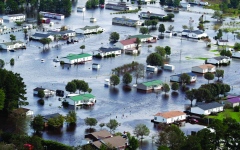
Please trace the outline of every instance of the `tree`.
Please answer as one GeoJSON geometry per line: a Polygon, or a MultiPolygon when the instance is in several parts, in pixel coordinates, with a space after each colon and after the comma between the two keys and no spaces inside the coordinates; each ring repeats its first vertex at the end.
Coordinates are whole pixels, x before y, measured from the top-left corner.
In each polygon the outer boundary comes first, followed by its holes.
{"type": "Polygon", "coordinates": [[[203,150],[215,150],[215,146],[214,141],[215,137],[215,133],[210,131],[208,128],[205,128],[197,132],[196,136],[198,137],[200,145],[201,145],[202,149],[203,150]]]}
{"type": "Polygon", "coordinates": [[[88,117],[84,119],[86,125],[89,126],[90,126],[90,129],[92,126],[96,126],[97,124],[97,120],[94,118],[88,118],[88,117]]]}
{"type": "Polygon", "coordinates": [[[159,56],[165,57],[166,53],[166,52],[164,47],[156,46],[155,48],[155,52],[159,54],[161,55],[159,56]]]}
{"type": "Polygon", "coordinates": [[[48,50],[50,48],[49,45],[52,41],[50,38],[46,38],[46,44],[48,44],[48,50]]]}
{"type": "Polygon", "coordinates": [[[102,5],[106,4],[105,3],[105,0],[99,0],[99,4],[102,5]]]}
{"type": "Polygon", "coordinates": [[[170,89],[169,85],[165,83],[164,85],[163,83],[163,90],[165,93],[166,96],[166,93],[170,91],[170,89]]]}
{"type": "Polygon", "coordinates": [[[138,64],[135,69],[134,72],[134,76],[136,79],[136,83],[137,85],[137,81],[139,78],[143,78],[144,76],[144,72],[145,68],[143,64],[138,64]]]}
{"type": "Polygon", "coordinates": [[[83,53],[83,49],[85,49],[85,45],[83,45],[79,47],[81,48],[79,49],[82,49],[82,53],[83,53]]]}
{"type": "Polygon", "coordinates": [[[174,0],[173,3],[174,8],[175,7],[179,7],[180,3],[180,0],[174,0]]]}
{"type": "Polygon", "coordinates": [[[151,20],[151,22],[152,28],[156,29],[156,25],[158,24],[158,20],[154,19],[155,20],[151,20]]]}
{"type": "MultiPolygon", "coordinates": [[[[240,50],[240,43],[237,43],[237,42],[234,44],[234,50],[239,51],[240,50]]],[[[240,37],[240,33],[239,33],[239,37],[240,37]]],[[[240,38],[239,39],[240,39],[240,38]]]]}
{"type": "Polygon", "coordinates": [[[216,39],[221,39],[223,35],[222,33],[222,29],[219,29],[216,37],[218,38],[216,39]]]}
{"type": "Polygon", "coordinates": [[[105,125],[105,123],[100,123],[99,125],[101,128],[102,129],[105,125]]]}
{"type": "Polygon", "coordinates": [[[218,79],[219,82],[219,78],[222,77],[223,79],[224,75],[224,70],[218,69],[217,69],[215,73],[215,75],[218,79]]]}
{"type": "Polygon", "coordinates": [[[109,41],[112,42],[117,42],[119,39],[120,38],[119,33],[115,32],[113,32],[110,34],[109,41]]]}
{"type": "Polygon", "coordinates": [[[195,98],[196,100],[196,94],[197,90],[195,89],[190,90],[186,91],[185,95],[185,99],[192,101],[191,102],[191,106],[192,108],[192,103],[195,98]]]}
{"type": "Polygon", "coordinates": [[[65,118],[66,122],[71,125],[72,125],[76,124],[77,120],[77,116],[75,111],[69,111],[66,117],[65,118]]]}
{"type": "Polygon", "coordinates": [[[166,55],[171,55],[171,47],[167,46],[163,49],[165,49],[166,55]]]}
{"type": "Polygon", "coordinates": [[[208,102],[210,101],[211,103],[212,95],[208,89],[203,88],[199,88],[196,92],[195,97],[197,100],[197,102],[203,102],[201,101],[208,102]]]}
{"type": "Polygon", "coordinates": [[[148,25],[149,27],[152,23],[152,21],[150,20],[145,20],[144,23],[145,27],[146,25],[148,30],[148,25]]]}
{"type": "Polygon", "coordinates": [[[212,46],[210,45],[211,43],[211,39],[210,38],[206,38],[205,40],[204,38],[204,42],[205,42],[207,47],[212,46]]]}
{"type": "Polygon", "coordinates": [[[155,66],[162,66],[163,64],[163,60],[161,56],[157,53],[152,53],[149,55],[148,56],[146,60],[146,62],[148,65],[155,66]]]}
{"type": "Polygon", "coordinates": [[[43,97],[44,99],[45,94],[43,90],[39,90],[38,93],[38,97],[42,99],[43,97]]]}
{"type": "Polygon", "coordinates": [[[201,146],[199,142],[200,141],[198,137],[194,135],[189,135],[191,136],[187,136],[187,138],[184,144],[181,148],[183,150],[187,149],[190,150],[202,150],[201,146]]]}
{"type": "Polygon", "coordinates": [[[44,127],[44,121],[42,116],[40,115],[38,115],[34,117],[32,122],[31,123],[31,127],[32,127],[34,131],[38,133],[39,131],[43,131],[44,127]]]}
{"type": "Polygon", "coordinates": [[[140,33],[145,34],[149,33],[148,28],[144,27],[141,27],[139,31],[140,33]]]}
{"type": "Polygon", "coordinates": [[[1,111],[4,107],[5,95],[5,94],[3,90],[1,88],[0,91],[0,109],[1,111]]]}
{"type": "Polygon", "coordinates": [[[10,65],[13,66],[15,62],[13,58],[11,58],[10,61],[10,65]]]}
{"type": "Polygon", "coordinates": [[[141,136],[141,141],[143,138],[143,136],[148,136],[150,132],[150,131],[147,127],[146,125],[142,124],[138,124],[137,126],[136,124],[136,128],[135,126],[133,133],[134,131],[134,133],[137,137],[140,136],[141,136]]]}
{"type": "Polygon", "coordinates": [[[15,14],[19,12],[19,7],[17,1],[13,0],[7,0],[5,4],[5,13],[10,14],[15,14]]]}
{"type": "Polygon", "coordinates": [[[23,30],[25,37],[27,37],[28,30],[26,29],[23,30]]]}
{"type": "Polygon", "coordinates": [[[61,115],[48,119],[48,122],[47,123],[49,128],[57,129],[63,126],[63,125],[65,118],[61,115]]]}
{"type": "Polygon", "coordinates": [[[218,10],[216,11],[215,11],[212,17],[213,18],[218,20],[216,21],[222,21],[223,17],[222,13],[218,10]]]}
{"type": "Polygon", "coordinates": [[[119,124],[115,119],[110,119],[110,120],[106,125],[110,130],[111,133],[115,131],[119,124]]]}
{"type": "Polygon", "coordinates": [[[183,25],[182,27],[184,30],[188,29],[188,26],[187,25],[183,25]]]}
{"type": "Polygon", "coordinates": [[[124,75],[122,81],[123,79],[123,83],[128,85],[128,84],[132,82],[132,75],[130,73],[126,72],[124,75]]]}
{"type": "Polygon", "coordinates": [[[4,60],[0,59],[0,68],[3,68],[5,64],[4,60]]]}
{"type": "Polygon", "coordinates": [[[74,82],[76,85],[76,89],[79,90],[79,95],[81,90],[83,92],[88,92],[89,91],[89,87],[88,83],[83,80],[79,80],[75,79],[71,81],[74,82]]]}
{"type": "Polygon", "coordinates": [[[48,42],[47,38],[43,38],[38,41],[43,45],[43,50],[45,46],[45,45],[49,43],[48,42]]]}
{"type": "Polygon", "coordinates": [[[10,38],[11,42],[15,41],[16,40],[16,36],[12,34],[10,34],[10,38]]]}
{"type": "Polygon", "coordinates": [[[204,74],[204,77],[207,81],[208,79],[208,83],[209,85],[209,81],[214,79],[214,74],[210,73],[212,72],[208,72],[204,74]]]}
{"type": "Polygon", "coordinates": [[[129,138],[128,136],[129,142],[129,147],[128,145],[129,149],[130,150],[137,150],[139,148],[139,144],[138,139],[137,140],[134,136],[130,136],[129,138]]]}
{"type": "Polygon", "coordinates": [[[175,91],[179,89],[179,83],[175,82],[171,85],[171,89],[175,91]]]}
{"type": "Polygon", "coordinates": [[[165,28],[164,24],[160,24],[158,30],[161,34],[161,36],[164,31],[165,33],[165,28]]]}
{"type": "Polygon", "coordinates": [[[110,83],[114,86],[118,85],[120,82],[120,80],[118,76],[116,75],[112,75],[110,78],[110,83]]]}
{"type": "Polygon", "coordinates": [[[141,41],[137,36],[136,41],[136,45],[137,43],[136,48],[138,51],[139,47],[139,46],[141,42],[141,41]]]}
{"type": "Polygon", "coordinates": [[[182,84],[186,84],[190,83],[190,76],[188,74],[184,73],[182,75],[181,73],[180,79],[182,84]]]}
{"type": "Polygon", "coordinates": [[[170,25],[168,28],[169,31],[172,32],[174,28],[174,26],[170,25]]]}
{"type": "Polygon", "coordinates": [[[70,83],[69,81],[65,87],[66,91],[70,92],[71,93],[75,93],[76,91],[76,84],[75,83],[71,81],[70,83]]]}

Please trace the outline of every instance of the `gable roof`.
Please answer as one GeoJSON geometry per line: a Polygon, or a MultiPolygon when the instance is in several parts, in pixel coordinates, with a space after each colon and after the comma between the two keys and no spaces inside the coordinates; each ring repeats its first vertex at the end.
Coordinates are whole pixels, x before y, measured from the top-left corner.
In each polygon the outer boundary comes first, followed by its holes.
{"type": "Polygon", "coordinates": [[[120,136],[113,136],[115,137],[107,138],[102,140],[102,143],[107,144],[107,143],[111,144],[111,146],[116,148],[126,146],[127,140],[120,136]]]}
{"type": "Polygon", "coordinates": [[[79,29],[85,30],[92,29],[96,29],[100,27],[101,26],[95,25],[97,26],[86,26],[82,28],[79,29]]]}
{"type": "MultiPolygon", "coordinates": [[[[187,72],[189,73],[185,73],[187,74],[191,77],[193,77],[197,75],[191,72],[187,72]]],[[[180,77],[183,73],[179,74],[171,75],[172,76],[176,76],[180,77]]]]}
{"type": "Polygon", "coordinates": [[[215,68],[215,66],[211,64],[204,64],[199,66],[195,66],[193,67],[198,67],[204,69],[210,69],[215,68]]]}
{"type": "Polygon", "coordinates": [[[116,47],[111,47],[107,48],[101,47],[100,46],[99,51],[104,52],[108,52],[117,51],[122,50],[116,47]]]}
{"type": "Polygon", "coordinates": [[[70,96],[69,98],[74,101],[79,101],[88,100],[95,97],[95,96],[89,93],[90,94],[82,94],[74,96],[70,96]]]}
{"type": "Polygon", "coordinates": [[[169,112],[159,113],[158,113],[153,116],[160,116],[164,118],[171,118],[179,116],[186,115],[184,112],[178,111],[167,111],[169,112]]]}
{"type": "Polygon", "coordinates": [[[220,56],[216,57],[214,57],[212,58],[218,60],[227,59],[231,59],[229,57],[225,56],[220,56]]]}
{"type": "Polygon", "coordinates": [[[233,97],[227,100],[227,101],[231,103],[239,103],[240,101],[240,97],[233,97]]]}
{"type": "Polygon", "coordinates": [[[31,109],[23,108],[17,108],[18,109],[14,109],[12,112],[16,114],[23,115],[21,114],[26,114],[26,112],[27,112],[31,109]]]}
{"type": "Polygon", "coordinates": [[[153,81],[149,81],[141,83],[142,84],[148,87],[148,86],[161,85],[163,82],[160,80],[151,80],[153,81]]]}
{"type": "Polygon", "coordinates": [[[36,91],[45,90],[45,88],[40,87],[38,87],[32,90],[36,91]]]}
{"type": "Polygon", "coordinates": [[[54,118],[62,115],[58,113],[53,113],[55,114],[51,114],[43,116],[43,117],[45,120],[49,120],[50,118],[54,118]]]}
{"type": "Polygon", "coordinates": [[[89,133],[98,139],[102,139],[107,138],[112,136],[112,134],[106,130],[102,130],[95,132],[91,133],[89,133]]]}
{"type": "Polygon", "coordinates": [[[114,21],[117,21],[115,20],[122,21],[133,22],[137,22],[139,20],[129,19],[131,18],[119,17],[115,17],[111,19],[114,21]]]}
{"type": "Polygon", "coordinates": [[[126,45],[134,44],[136,42],[136,38],[132,38],[128,39],[119,41],[121,44],[125,46],[126,45]]]}
{"type": "Polygon", "coordinates": [[[137,38],[141,39],[153,37],[154,36],[152,36],[148,34],[141,34],[137,35],[133,35],[128,37],[131,38],[137,38]]]}
{"type": "Polygon", "coordinates": [[[12,41],[14,42],[10,42],[0,43],[1,44],[8,46],[10,45],[14,45],[18,43],[21,44],[24,42],[20,41],[12,41]]]}
{"type": "Polygon", "coordinates": [[[49,33],[36,33],[31,36],[33,36],[43,38],[47,38],[52,35],[49,33]]]}
{"type": "Polygon", "coordinates": [[[207,110],[219,107],[223,107],[223,105],[217,102],[213,102],[211,103],[207,103],[196,106],[200,108],[203,110],[207,110]]]}
{"type": "Polygon", "coordinates": [[[83,53],[79,54],[69,54],[65,57],[61,57],[64,58],[66,58],[70,60],[72,60],[86,57],[93,56],[91,55],[86,53],[83,53]]]}

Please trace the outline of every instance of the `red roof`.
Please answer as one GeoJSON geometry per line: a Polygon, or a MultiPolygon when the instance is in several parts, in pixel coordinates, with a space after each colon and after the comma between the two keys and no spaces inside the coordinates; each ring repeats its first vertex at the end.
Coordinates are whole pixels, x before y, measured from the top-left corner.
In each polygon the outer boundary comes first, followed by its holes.
{"type": "Polygon", "coordinates": [[[171,118],[179,116],[186,115],[186,114],[180,111],[168,111],[170,112],[158,113],[153,116],[160,116],[164,118],[171,118]]]}
{"type": "Polygon", "coordinates": [[[130,38],[132,39],[128,39],[120,41],[121,44],[125,45],[134,44],[136,42],[136,38],[130,38]]]}

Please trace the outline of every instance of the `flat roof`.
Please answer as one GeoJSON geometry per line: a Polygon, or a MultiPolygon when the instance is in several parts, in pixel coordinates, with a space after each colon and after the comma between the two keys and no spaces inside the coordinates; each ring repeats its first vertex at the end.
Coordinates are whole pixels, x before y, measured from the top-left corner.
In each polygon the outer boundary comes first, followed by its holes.
{"type": "Polygon", "coordinates": [[[186,115],[184,112],[178,111],[167,111],[169,112],[158,113],[153,116],[160,116],[164,118],[171,118],[179,116],[186,115]]]}
{"type": "Polygon", "coordinates": [[[81,94],[74,96],[70,96],[69,98],[74,101],[79,101],[88,100],[92,98],[95,98],[95,96],[91,94],[81,94]]]}
{"type": "Polygon", "coordinates": [[[93,56],[91,55],[86,53],[83,53],[79,54],[70,54],[65,57],[62,58],[68,58],[66,59],[72,60],[86,57],[93,56]]]}
{"type": "Polygon", "coordinates": [[[153,81],[149,81],[141,83],[142,84],[146,86],[148,86],[159,85],[163,83],[161,80],[151,80],[153,81]]]}

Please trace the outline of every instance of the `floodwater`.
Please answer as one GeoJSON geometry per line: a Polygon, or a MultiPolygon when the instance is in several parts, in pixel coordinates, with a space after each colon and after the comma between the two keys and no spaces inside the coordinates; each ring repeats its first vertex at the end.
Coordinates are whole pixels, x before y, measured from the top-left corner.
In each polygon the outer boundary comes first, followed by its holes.
{"type": "MultiPolygon", "coordinates": [[[[51,28],[60,27],[65,24],[73,30],[88,25],[99,25],[106,30],[102,34],[86,36],[87,37],[79,37],[79,43],[71,44],[67,45],[60,42],[61,49],[51,48],[58,43],[54,42],[50,44],[51,50],[47,51],[43,51],[40,43],[32,41],[28,43],[26,50],[20,50],[16,52],[0,52],[0,58],[9,63],[11,58],[15,58],[15,65],[6,64],[5,68],[21,74],[27,86],[27,97],[30,104],[25,107],[33,110],[35,115],[39,114],[44,115],[54,113],[59,113],[66,115],[69,110],[73,110],[72,106],[67,109],[58,107],[62,105],[56,96],[46,99],[44,106],[40,106],[37,102],[38,98],[32,95],[35,87],[42,87],[54,90],[60,89],[65,91],[65,85],[70,81],[74,79],[84,80],[89,83],[90,88],[92,88],[92,94],[96,96],[97,102],[92,108],[83,108],[76,110],[78,119],[77,128],[69,129],[65,124],[60,133],[44,132],[42,138],[54,140],[73,146],[80,145],[87,128],[84,123],[85,117],[93,117],[97,119],[99,123],[106,123],[111,119],[115,119],[122,125],[117,128],[116,132],[128,131],[132,133],[135,126],[140,123],[146,124],[151,132],[150,134],[142,144],[141,148],[146,150],[157,149],[152,142],[151,136],[156,134],[157,130],[150,121],[157,112],[161,112],[175,110],[184,110],[185,104],[190,104],[190,102],[184,99],[184,93],[179,91],[177,95],[170,92],[165,97],[163,92],[158,95],[155,93],[138,93],[134,87],[130,90],[124,90],[122,83],[114,87],[104,88],[104,80],[110,77],[111,69],[133,61],[137,61],[146,65],[146,57],[153,51],[155,46],[169,46],[173,49],[169,62],[176,67],[175,72],[163,71],[157,74],[146,74],[146,77],[137,81],[140,82],[156,79],[169,83],[170,75],[179,73],[190,72],[192,66],[201,65],[205,61],[193,58],[198,57],[214,57],[215,53],[209,51],[204,42],[197,42],[190,40],[182,40],[176,37],[162,39],[152,44],[153,47],[148,51],[147,44],[143,44],[140,56],[132,56],[123,54],[115,58],[99,59],[95,59],[91,62],[88,62],[83,65],[76,65],[61,67],[59,63],[52,62],[55,57],[63,57],[71,53],[81,53],[80,45],[86,45],[84,52],[91,54],[101,46],[112,46],[109,42],[109,34],[114,31],[120,33],[120,39],[124,39],[129,35],[139,34],[139,29],[135,28],[112,25],[111,20],[113,16],[126,16],[133,19],[138,19],[138,14],[122,14],[118,15],[110,14],[116,11],[102,9],[88,10],[83,13],[76,12],[76,8],[73,6],[73,11],[71,16],[61,21],[53,20],[56,24],[51,28]],[[97,71],[92,70],[91,66],[93,62],[101,65],[101,69],[97,71]],[[92,16],[97,18],[97,22],[91,24],[89,20],[92,16]],[[45,62],[41,63],[42,58],[45,62]]],[[[175,15],[175,22],[164,22],[166,30],[169,25],[174,25],[174,31],[182,31],[182,25],[188,25],[189,18],[192,17],[194,21],[194,26],[197,30],[198,18],[205,12],[213,13],[211,10],[202,9],[201,7],[195,6],[193,10],[202,12],[196,13],[180,12],[175,15]]],[[[230,66],[219,67],[225,70],[223,82],[230,84],[234,89],[239,89],[239,81],[238,77],[240,73],[238,67],[240,60],[233,59],[230,66]]],[[[166,13],[161,9],[159,4],[144,6],[143,11],[150,11],[156,13],[166,13]]],[[[183,130],[187,135],[192,130],[196,131],[202,128],[201,126],[186,124],[183,130]]],[[[208,83],[200,74],[196,83],[189,85],[190,88],[197,88],[202,84],[208,83]]],[[[13,33],[17,36],[17,40],[23,40],[24,33],[21,31],[13,33]]],[[[237,41],[230,32],[228,36],[231,46],[237,41]]],[[[9,41],[9,34],[4,34],[0,36],[0,40],[9,41]]],[[[211,38],[216,34],[210,27],[206,31],[211,38]]],[[[211,22],[209,26],[215,22],[209,14],[204,17],[211,22]]],[[[86,0],[78,1],[77,7],[85,4],[86,0]]],[[[153,35],[159,35],[158,30],[150,32],[153,35]]],[[[27,133],[32,134],[33,132],[30,128],[27,133]]],[[[134,77],[131,85],[136,82],[134,77]]],[[[99,125],[94,128],[99,131],[99,125]]],[[[224,33],[223,39],[227,37],[224,33]]],[[[36,31],[32,30],[31,35],[36,31]]],[[[217,42],[212,39],[212,43],[217,42]]],[[[210,49],[216,49],[215,46],[210,49]]]]}

